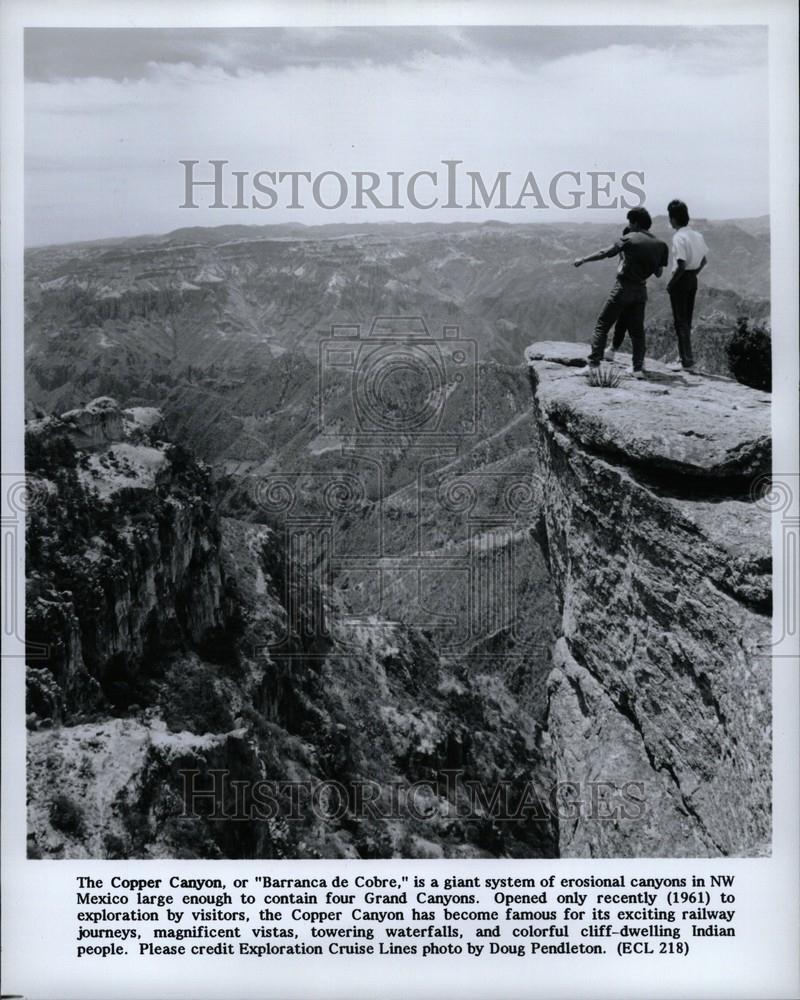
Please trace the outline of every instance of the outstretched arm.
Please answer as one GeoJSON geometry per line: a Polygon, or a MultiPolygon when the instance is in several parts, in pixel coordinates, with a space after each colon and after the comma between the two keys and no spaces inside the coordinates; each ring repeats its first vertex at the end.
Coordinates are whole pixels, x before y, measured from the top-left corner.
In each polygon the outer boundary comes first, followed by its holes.
{"type": "Polygon", "coordinates": [[[578,258],[574,260],[574,266],[579,267],[583,264],[600,260],[612,257],[619,253],[619,248],[615,245],[613,246],[599,251],[583,258],[578,258]]]}

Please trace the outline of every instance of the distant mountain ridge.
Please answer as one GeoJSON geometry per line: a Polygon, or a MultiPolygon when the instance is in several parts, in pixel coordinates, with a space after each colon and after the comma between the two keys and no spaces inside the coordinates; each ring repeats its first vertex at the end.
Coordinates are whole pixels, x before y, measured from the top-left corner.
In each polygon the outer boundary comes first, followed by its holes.
{"type": "MultiPolygon", "coordinates": [[[[481,222],[460,221],[446,222],[404,222],[388,220],[384,222],[333,223],[309,225],[301,222],[258,224],[225,223],[215,226],[186,226],[160,233],[142,234],[134,236],[111,236],[58,244],[39,244],[26,248],[26,252],[65,247],[77,247],[123,245],[129,246],[160,242],[174,242],[185,238],[210,243],[233,239],[278,238],[289,236],[313,239],[331,236],[378,233],[417,234],[424,232],[471,230],[496,227],[520,229],[565,226],[602,225],[597,223],[510,222],[500,219],[492,219],[481,222]]],[[[705,225],[713,226],[726,222],[754,235],[769,234],[770,215],[721,220],[695,219],[692,224],[701,227],[705,225]]],[[[658,228],[666,228],[668,221],[667,216],[654,216],[654,225],[658,228]]]]}
{"type": "MultiPolygon", "coordinates": [[[[587,341],[615,271],[613,261],[575,270],[571,265],[574,257],[612,242],[621,226],[576,223],[515,225],[494,223],[408,224],[308,227],[291,226],[191,228],[158,237],[33,249],[26,253],[26,331],[28,402],[48,409],[67,409],[98,395],[131,393],[158,403],[165,385],[178,384],[188,369],[252,368],[289,349],[315,358],[318,344],[335,324],[369,324],[378,315],[422,315],[432,331],[446,324],[461,326],[463,336],[476,340],[481,358],[516,364],[535,327],[566,341],[587,341]]],[[[769,311],[769,236],[759,219],[746,228],[733,222],[703,224],[711,255],[697,303],[698,315],[712,314],[732,320],[741,312],[762,319],[769,311]]],[[[669,303],[662,282],[651,282],[649,318],[651,323],[669,320],[669,303]]],[[[660,219],[653,228],[666,239],[670,233],[660,219]]]]}

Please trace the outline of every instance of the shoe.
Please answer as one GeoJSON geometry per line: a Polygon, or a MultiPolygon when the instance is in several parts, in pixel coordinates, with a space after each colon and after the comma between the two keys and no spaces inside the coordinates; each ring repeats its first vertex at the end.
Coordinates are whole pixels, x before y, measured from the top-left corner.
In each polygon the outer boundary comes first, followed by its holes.
{"type": "Polygon", "coordinates": [[[642,370],[636,370],[631,372],[633,378],[638,380],[642,380],[646,379],[646,373],[642,370]]]}
{"type": "Polygon", "coordinates": [[[608,349],[605,353],[604,357],[606,361],[610,362],[614,362],[615,358],[615,349],[608,349]]]}
{"type": "Polygon", "coordinates": [[[668,369],[672,372],[679,372],[685,370],[682,364],[678,361],[668,364],[668,369]]]}

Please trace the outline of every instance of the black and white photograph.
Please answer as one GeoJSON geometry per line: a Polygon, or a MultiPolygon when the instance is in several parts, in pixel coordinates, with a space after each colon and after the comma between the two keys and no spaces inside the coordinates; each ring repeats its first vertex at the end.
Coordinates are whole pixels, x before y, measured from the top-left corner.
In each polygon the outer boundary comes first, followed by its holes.
{"type": "MultiPolygon", "coordinates": [[[[775,238],[791,221],[776,210],[774,30],[753,11],[739,23],[709,14],[680,23],[462,23],[335,22],[215,23],[35,19],[20,32],[21,216],[18,411],[25,466],[4,473],[4,557],[24,573],[3,634],[20,643],[19,750],[24,776],[24,867],[67,872],[82,904],[149,903],[141,889],[205,891],[182,900],[212,907],[188,936],[216,939],[239,899],[218,863],[246,862],[294,929],[267,954],[372,954],[373,930],[330,930],[348,943],[327,946],[314,921],[409,920],[437,923],[458,903],[478,943],[452,913],[451,954],[481,955],[650,953],[622,943],[626,935],[670,938],[672,956],[736,945],[737,926],[732,862],[776,862],[775,772],[788,730],[775,722],[774,671],[797,672],[798,476],[774,457],[790,440],[772,399],[796,404],[796,332],[776,310],[775,238]],[[292,864],[306,873],[372,872],[367,863],[413,862],[372,883],[385,915],[360,910],[361,897],[327,895],[345,916],[301,915],[289,905],[327,902],[292,864]],[[116,881],[131,898],[80,895],[97,871],[171,876],[116,881]],[[652,895],[582,896],[580,889],[631,891],[624,864],[635,861],[652,895]],[[646,929],[591,944],[616,918],[646,929]],[[577,879],[534,883],[529,862],[577,879]],[[605,902],[644,904],[639,911],[597,910],[605,902]],[[188,861],[208,879],[175,879],[188,861]],[[675,863],[703,861],[693,882],[675,863]],[[457,895],[436,895],[440,869],[457,895]],[[664,930],[677,915],[692,932],[664,930]]],[[[105,931],[101,910],[75,933],[82,970],[113,970],[112,955],[166,955],[139,930],[105,931]]],[[[501,997],[528,996],[520,980],[501,997]]]]}
{"type": "Polygon", "coordinates": [[[42,857],[412,858],[754,855],[770,851],[770,262],[767,178],[765,29],[475,28],[470,29],[232,30],[29,30],[26,35],[26,471],[32,480],[26,551],[29,852],[42,857]],[[397,128],[397,166],[416,155],[429,171],[390,171],[391,148],[375,143],[389,121],[397,128]],[[436,147],[461,154],[432,163],[433,134],[453,115],[436,147]],[[503,138],[494,173],[485,143],[489,129],[503,138]],[[430,86],[444,98],[426,109],[419,97],[430,86]],[[212,127],[217,155],[200,161],[212,127]],[[526,120],[550,141],[532,143],[526,120]]]}

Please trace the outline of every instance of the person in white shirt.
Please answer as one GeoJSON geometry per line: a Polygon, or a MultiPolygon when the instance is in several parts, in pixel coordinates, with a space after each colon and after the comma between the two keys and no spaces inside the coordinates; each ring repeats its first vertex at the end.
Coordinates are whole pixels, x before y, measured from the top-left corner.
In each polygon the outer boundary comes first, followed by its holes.
{"type": "Polygon", "coordinates": [[[702,235],[689,227],[689,214],[687,206],[683,201],[675,199],[670,202],[667,208],[670,224],[675,231],[672,242],[673,271],[667,286],[672,308],[675,332],[677,337],[680,361],[672,366],[673,370],[691,371],[694,367],[691,339],[693,313],[697,287],[697,276],[707,264],[708,248],[702,235]]]}

